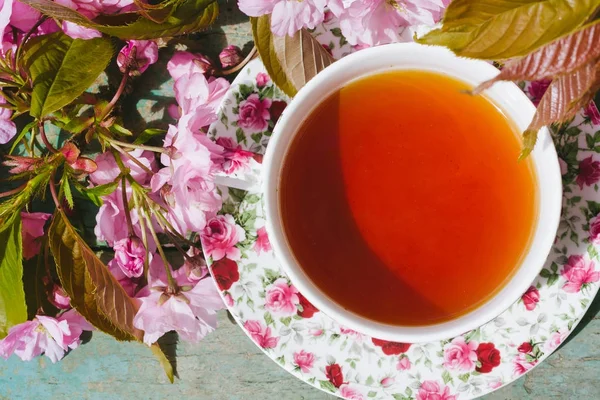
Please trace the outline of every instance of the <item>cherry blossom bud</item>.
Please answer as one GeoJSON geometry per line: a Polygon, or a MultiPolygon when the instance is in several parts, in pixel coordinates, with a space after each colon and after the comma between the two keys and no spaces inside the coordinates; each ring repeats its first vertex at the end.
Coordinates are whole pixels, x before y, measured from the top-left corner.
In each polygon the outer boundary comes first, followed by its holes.
{"type": "Polygon", "coordinates": [[[223,68],[227,68],[235,66],[239,64],[243,60],[243,56],[240,48],[233,45],[229,45],[223,49],[219,55],[219,59],[223,68]]]}
{"type": "Polygon", "coordinates": [[[131,40],[122,48],[117,57],[117,63],[121,72],[125,72],[129,68],[129,76],[139,75],[145,71],[150,65],[156,63],[158,59],[158,46],[155,41],[147,40],[131,40]]]}

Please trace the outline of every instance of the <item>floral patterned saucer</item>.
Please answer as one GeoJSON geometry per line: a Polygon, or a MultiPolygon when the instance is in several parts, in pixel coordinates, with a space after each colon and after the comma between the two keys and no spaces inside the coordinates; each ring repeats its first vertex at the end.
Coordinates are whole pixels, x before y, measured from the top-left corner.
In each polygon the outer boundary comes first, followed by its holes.
{"type": "MultiPolygon", "coordinates": [[[[583,316],[597,292],[600,275],[600,192],[600,124],[600,115],[589,112],[578,115],[570,125],[553,131],[563,175],[564,193],[562,218],[555,245],[541,273],[521,299],[491,322],[451,340],[417,344],[394,343],[372,338],[346,328],[316,309],[293,287],[273,255],[265,230],[261,194],[220,187],[224,202],[220,219],[232,229],[231,237],[235,239],[229,251],[214,253],[208,260],[227,306],[241,327],[266,354],[295,376],[325,391],[346,399],[440,399],[444,400],[467,399],[481,396],[513,381],[548,357],[566,338],[583,316]]],[[[259,154],[264,153],[273,127],[289,100],[272,84],[260,60],[254,60],[240,73],[223,102],[218,121],[210,127],[209,134],[213,139],[259,154]]],[[[313,32],[319,41],[328,47],[336,58],[352,51],[332,20],[313,32]]],[[[522,86],[535,100],[543,83],[522,86]]]]}

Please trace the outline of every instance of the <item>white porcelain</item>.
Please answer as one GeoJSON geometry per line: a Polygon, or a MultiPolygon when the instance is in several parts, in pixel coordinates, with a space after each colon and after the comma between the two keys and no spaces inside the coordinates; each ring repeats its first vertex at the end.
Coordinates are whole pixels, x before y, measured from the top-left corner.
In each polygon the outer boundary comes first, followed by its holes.
{"type": "MultiPolygon", "coordinates": [[[[546,127],[540,130],[537,143],[531,155],[537,173],[539,198],[537,227],[528,253],[517,271],[503,289],[486,303],[469,313],[448,322],[418,327],[405,327],[378,323],[355,314],[332,302],[308,277],[297,263],[286,241],[278,204],[278,192],[281,168],[289,146],[303,120],[326,97],[351,81],[374,73],[391,70],[412,69],[435,71],[458,79],[474,86],[498,74],[498,70],[487,62],[457,57],[446,48],[408,43],[397,43],[363,50],[342,58],[322,71],[302,88],[287,107],[276,125],[264,158],[262,168],[262,191],[265,197],[266,227],[271,244],[280,263],[292,282],[307,299],[323,312],[347,327],[380,339],[409,343],[425,342],[450,338],[476,328],[495,318],[515,302],[527,290],[538,274],[547,258],[555,238],[561,212],[562,194],[561,174],[554,145],[546,127]]],[[[527,127],[535,111],[535,107],[520,89],[513,83],[501,82],[484,92],[522,131],[527,127]]]]}

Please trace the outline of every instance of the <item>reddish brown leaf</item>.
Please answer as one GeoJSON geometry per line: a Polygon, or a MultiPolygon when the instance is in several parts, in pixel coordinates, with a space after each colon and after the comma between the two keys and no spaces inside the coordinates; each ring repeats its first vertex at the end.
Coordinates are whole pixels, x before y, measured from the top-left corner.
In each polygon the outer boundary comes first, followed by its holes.
{"type": "Polygon", "coordinates": [[[524,134],[524,148],[520,158],[526,157],[532,150],[537,139],[537,133],[540,128],[553,123],[566,121],[573,117],[575,113],[588,103],[600,86],[600,63],[588,63],[579,69],[569,74],[560,76],[553,81],[539,103],[537,110],[530,124],[524,134]]]}
{"type": "Polygon", "coordinates": [[[50,248],[56,262],[57,271],[63,287],[70,297],[72,305],[94,326],[120,340],[141,340],[144,332],[133,327],[133,320],[138,308],[136,301],[128,296],[122,287],[115,279],[107,268],[77,233],[61,210],[56,211],[48,235],[50,248]]]}
{"type": "Polygon", "coordinates": [[[555,41],[524,57],[507,62],[498,76],[479,85],[472,93],[476,94],[492,86],[495,82],[503,80],[527,80],[531,81],[549,78],[551,79],[557,76],[570,73],[600,57],[600,20],[588,25],[572,34],[555,41]]]}

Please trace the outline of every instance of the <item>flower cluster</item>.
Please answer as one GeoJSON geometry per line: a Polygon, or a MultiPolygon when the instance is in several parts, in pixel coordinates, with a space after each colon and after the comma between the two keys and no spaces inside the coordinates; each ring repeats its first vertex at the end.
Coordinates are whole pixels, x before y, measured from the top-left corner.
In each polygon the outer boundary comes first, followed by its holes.
{"type": "Polygon", "coordinates": [[[294,35],[299,29],[306,28],[312,29],[329,18],[327,13],[331,13],[339,18],[341,31],[351,45],[370,46],[398,41],[404,27],[421,24],[432,25],[440,19],[443,11],[450,1],[446,0],[308,0],[301,1],[291,0],[238,0],[238,4],[241,10],[249,16],[258,17],[263,15],[270,14],[272,31],[277,35],[294,35]]]}

